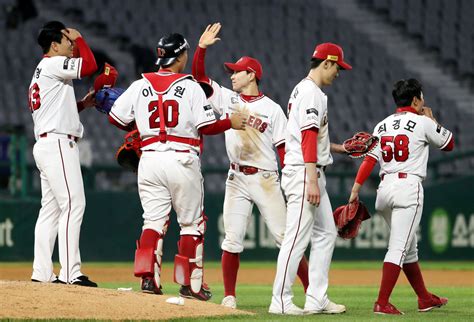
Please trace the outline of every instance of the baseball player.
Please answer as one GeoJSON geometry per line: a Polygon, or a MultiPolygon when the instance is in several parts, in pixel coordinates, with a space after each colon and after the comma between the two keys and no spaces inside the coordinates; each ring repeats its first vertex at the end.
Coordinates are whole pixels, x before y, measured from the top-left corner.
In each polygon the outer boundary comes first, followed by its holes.
{"type": "Polygon", "coordinates": [[[422,182],[426,176],[427,163],[430,143],[444,151],[452,151],[454,147],[454,139],[452,133],[437,123],[433,116],[431,108],[424,106],[424,100],[421,83],[414,79],[396,81],[392,94],[397,107],[396,112],[377,124],[372,135],[379,137],[379,144],[375,150],[366,156],[360,167],[355,180],[349,201],[354,201],[357,197],[360,189],[377,162],[380,164],[380,175],[381,181],[377,191],[377,195],[375,207],[376,211],[383,216],[390,229],[390,235],[388,249],[384,261],[382,279],[378,298],[374,306],[374,313],[399,315],[404,314],[388,302],[402,268],[418,297],[418,308],[420,312],[430,311],[434,308],[447,304],[448,299],[431,294],[426,290],[418,262],[418,254],[416,232],[422,216],[424,195],[422,182]]]}
{"type": "Polygon", "coordinates": [[[341,69],[350,70],[352,67],[344,61],[343,51],[341,47],[332,43],[325,43],[317,46],[312,57],[311,68],[307,77],[298,83],[291,93],[288,106],[289,117],[287,126],[285,166],[282,178],[282,187],[287,199],[287,219],[285,235],[278,258],[277,270],[273,287],[273,294],[269,313],[278,314],[296,315],[320,313],[342,313],[346,310],[345,306],[331,302],[327,296],[328,274],[337,235],[329,197],[325,189],[326,179],[324,171],[333,161],[331,152],[346,153],[342,145],[329,143],[327,97],[320,88],[331,85],[341,69]],[[311,249],[309,263],[309,285],[307,290],[304,311],[293,304],[291,287],[294,281],[298,264],[311,240],[311,249]]]}
{"type": "Polygon", "coordinates": [[[109,115],[112,122],[122,128],[128,128],[134,121],[142,139],[141,147],[142,153],[138,170],[138,186],[141,203],[144,211],[143,215],[144,221],[142,232],[135,255],[134,275],[141,278],[141,288],[144,292],[161,294],[161,266],[163,250],[163,238],[167,230],[172,205],[181,229],[178,250],[175,260],[174,280],[182,285],[179,292],[181,296],[207,301],[211,296],[211,292],[203,282],[203,247],[205,227],[205,219],[203,213],[203,178],[201,174],[199,154],[202,134],[218,134],[230,128],[243,129],[245,125],[244,117],[235,113],[229,119],[216,122],[215,115],[208,103],[204,92],[191,75],[181,74],[187,64],[189,44],[181,34],[171,34],[160,39],[157,46],[158,59],[156,63],[160,68],[158,72],[142,74],[143,78],[136,81],[116,100],[109,115]]]}
{"type": "Polygon", "coordinates": [[[45,24],[39,33],[37,40],[43,51],[44,56],[35,69],[29,89],[29,104],[34,124],[34,133],[36,140],[33,150],[34,159],[40,172],[42,193],[41,206],[35,229],[35,239],[32,281],[41,282],[54,282],[96,287],[97,285],[82,274],[79,246],[80,229],[85,208],[85,198],[77,142],[83,135],[83,126],[79,119],[79,112],[87,107],[93,106],[93,93],[91,92],[81,101],[76,103],[72,80],[91,75],[98,69],[92,52],[85,41],[77,30],[65,27],[62,22],[52,21],[45,24]],[[58,279],[53,272],[52,254],[57,236],[61,268],[58,279]],[[80,58],[73,58],[73,50],[74,44],[79,54],[80,58]]]}
{"type": "MultiPolygon", "coordinates": [[[[246,131],[225,131],[226,148],[230,163],[223,210],[223,219],[225,231],[225,238],[222,244],[222,266],[224,285],[224,297],[221,305],[232,308],[237,308],[235,288],[241,253],[244,249],[243,242],[254,204],[256,204],[278,246],[280,246],[284,235],[286,219],[286,208],[280,185],[277,162],[274,147],[278,151],[281,166],[284,167],[285,131],[287,120],[280,106],[262,93],[257,85],[262,78],[262,68],[258,60],[250,57],[242,57],[235,63],[224,63],[225,69],[231,73],[232,90],[223,87],[208,78],[205,73],[204,63],[206,48],[220,40],[217,36],[221,28],[220,22],[207,26],[199,41],[193,62],[193,75],[200,81],[212,85],[212,94],[209,99],[213,109],[225,119],[229,114],[238,111],[248,114],[246,131]]],[[[302,258],[298,273],[305,289],[308,284],[308,274],[306,258],[302,258]]]]}

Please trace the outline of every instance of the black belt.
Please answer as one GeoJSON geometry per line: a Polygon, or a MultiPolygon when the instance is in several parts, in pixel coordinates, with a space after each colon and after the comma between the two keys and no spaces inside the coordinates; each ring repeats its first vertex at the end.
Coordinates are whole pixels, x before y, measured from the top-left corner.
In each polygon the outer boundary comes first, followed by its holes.
{"type": "Polygon", "coordinates": [[[325,172],[325,170],[327,166],[325,166],[317,165],[316,167],[322,171],[325,172]]]}
{"type": "MultiPolygon", "coordinates": [[[[76,142],[78,141],[78,137],[73,136],[68,134],[67,137],[67,138],[76,142]]],[[[43,133],[39,135],[39,137],[44,138],[48,136],[48,135],[47,131],[46,133],[43,133]]]]}

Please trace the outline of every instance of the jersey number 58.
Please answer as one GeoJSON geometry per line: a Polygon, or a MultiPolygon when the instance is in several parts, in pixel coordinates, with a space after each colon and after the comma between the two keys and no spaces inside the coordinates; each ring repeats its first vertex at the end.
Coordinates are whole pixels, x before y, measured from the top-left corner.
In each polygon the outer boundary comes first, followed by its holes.
{"type": "Polygon", "coordinates": [[[382,153],[383,160],[386,162],[390,162],[394,158],[398,162],[403,162],[407,160],[409,155],[409,150],[408,146],[409,142],[409,136],[402,134],[395,136],[382,136],[380,141],[382,153]]]}

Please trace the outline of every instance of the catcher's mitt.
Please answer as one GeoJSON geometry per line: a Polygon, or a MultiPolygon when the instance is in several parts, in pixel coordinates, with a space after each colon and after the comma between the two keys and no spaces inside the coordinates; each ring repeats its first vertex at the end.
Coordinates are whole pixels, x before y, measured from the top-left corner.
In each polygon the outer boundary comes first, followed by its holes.
{"type": "Polygon", "coordinates": [[[344,141],[343,144],[344,149],[349,156],[353,158],[359,158],[364,156],[371,151],[376,147],[378,142],[378,138],[369,133],[365,132],[358,132],[352,137],[344,141]]]}
{"type": "Polygon", "coordinates": [[[127,133],[124,138],[124,143],[119,148],[116,153],[115,157],[120,166],[124,167],[125,169],[130,170],[137,172],[138,168],[139,161],[142,153],[140,149],[141,139],[138,130],[134,130],[127,133]]]}
{"type": "Polygon", "coordinates": [[[95,100],[96,101],[95,106],[97,110],[103,113],[108,114],[110,111],[114,103],[117,99],[125,90],[120,88],[103,88],[96,93],[95,100]]]}
{"type": "Polygon", "coordinates": [[[371,218],[367,208],[363,203],[356,199],[356,200],[346,205],[341,206],[336,209],[333,214],[336,226],[337,226],[339,236],[345,239],[351,239],[356,237],[358,233],[362,221],[371,218]]]}

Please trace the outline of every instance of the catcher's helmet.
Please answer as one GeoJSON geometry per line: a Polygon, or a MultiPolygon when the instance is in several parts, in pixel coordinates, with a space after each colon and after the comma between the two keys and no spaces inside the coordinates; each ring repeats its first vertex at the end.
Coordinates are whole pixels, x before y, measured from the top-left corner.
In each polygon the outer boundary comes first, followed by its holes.
{"type": "Polygon", "coordinates": [[[163,66],[167,66],[173,63],[179,55],[189,48],[189,45],[187,41],[181,34],[174,33],[169,35],[162,37],[159,41],[156,48],[158,58],[155,65],[163,66]]]}

